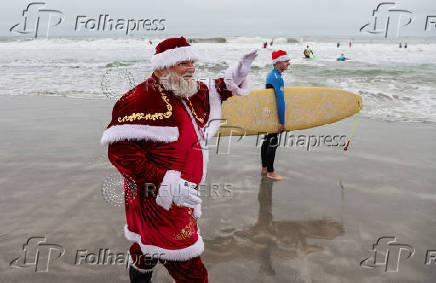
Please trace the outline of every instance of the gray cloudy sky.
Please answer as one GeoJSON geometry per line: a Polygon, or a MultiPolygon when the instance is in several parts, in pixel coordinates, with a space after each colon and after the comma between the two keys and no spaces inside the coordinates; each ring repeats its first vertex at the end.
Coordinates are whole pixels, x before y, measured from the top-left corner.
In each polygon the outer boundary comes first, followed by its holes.
{"type": "MultiPolygon", "coordinates": [[[[142,0],[105,1],[99,0],[77,0],[73,1],[59,0],[39,0],[45,2],[48,9],[60,10],[64,15],[64,21],[58,26],[50,30],[57,35],[93,35],[97,33],[78,34],[74,32],[74,24],[77,16],[81,15],[96,19],[101,14],[109,14],[112,19],[155,19],[165,19],[165,31],[160,33],[143,31],[135,34],[148,35],[174,35],[183,34],[189,36],[228,36],[232,35],[251,36],[257,35],[264,36],[293,36],[298,35],[355,36],[368,34],[359,32],[360,27],[367,23],[373,22],[372,10],[384,1],[364,0],[278,0],[274,1],[256,0],[184,0],[162,0],[158,1],[142,0]]],[[[427,16],[435,16],[434,21],[436,21],[436,0],[400,0],[395,2],[397,8],[410,11],[414,19],[412,23],[400,29],[401,35],[416,36],[436,36],[436,27],[429,31],[424,31],[427,16]]],[[[22,21],[21,13],[27,4],[37,1],[2,0],[0,7],[0,36],[11,36],[16,34],[10,32],[8,28],[22,21]]],[[[393,30],[398,18],[391,20],[393,30]]],[[[403,17],[401,24],[407,21],[407,17],[403,17]]]]}

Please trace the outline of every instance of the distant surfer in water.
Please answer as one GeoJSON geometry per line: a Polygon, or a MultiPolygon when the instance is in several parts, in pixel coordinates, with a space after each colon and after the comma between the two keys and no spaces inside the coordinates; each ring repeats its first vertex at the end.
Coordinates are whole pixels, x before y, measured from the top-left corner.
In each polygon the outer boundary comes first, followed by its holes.
{"type": "Polygon", "coordinates": [[[275,93],[277,104],[277,109],[279,120],[278,133],[272,133],[266,135],[262,144],[261,151],[262,169],[261,173],[271,179],[276,180],[282,180],[286,178],[276,173],[273,166],[274,162],[276,149],[279,145],[278,138],[278,134],[282,133],[285,129],[285,112],[284,89],[284,82],[281,76],[281,73],[289,68],[290,62],[290,58],[285,51],[281,50],[272,52],[272,60],[274,68],[267,76],[266,81],[266,88],[273,88],[275,93]]]}
{"type": "Polygon", "coordinates": [[[305,58],[312,58],[314,57],[313,52],[310,48],[308,44],[306,47],[306,48],[303,53],[304,53],[305,58]]]}
{"type": "Polygon", "coordinates": [[[341,56],[337,58],[337,61],[345,61],[350,59],[346,57],[345,57],[343,52],[342,54],[341,52],[341,56]]]}

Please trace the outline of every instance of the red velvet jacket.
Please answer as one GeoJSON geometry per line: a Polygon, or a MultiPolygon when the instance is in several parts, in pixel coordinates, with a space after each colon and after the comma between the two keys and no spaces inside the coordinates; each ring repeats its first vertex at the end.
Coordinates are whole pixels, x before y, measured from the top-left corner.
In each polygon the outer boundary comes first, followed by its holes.
{"type": "Polygon", "coordinates": [[[209,86],[199,82],[199,92],[189,99],[178,97],[163,89],[154,75],[124,95],[117,101],[113,109],[112,120],[102,138],[102,144],[108,144],[109,160],[125,178],[126,215],[127,223],[125,230],[126,238],[139,243],[144,254],[159,254],[160,258],[171,260],[185,260],[200,255],[203,250],[203,242],[198,232],[197,221],[191,208],[173,204],[169,211],[156,204],[156,195],[144,193],[144,184],[151,183],[158,189],[168,170],[180,171],[182,179],[198,184],[206,179],[208,152],[205,148],[205,139],[213,136],[219,126],[219,121],[213,121],[221,118],[221,103],[233,94],[227,89],[223,78],[211,81],[209,86]]]}

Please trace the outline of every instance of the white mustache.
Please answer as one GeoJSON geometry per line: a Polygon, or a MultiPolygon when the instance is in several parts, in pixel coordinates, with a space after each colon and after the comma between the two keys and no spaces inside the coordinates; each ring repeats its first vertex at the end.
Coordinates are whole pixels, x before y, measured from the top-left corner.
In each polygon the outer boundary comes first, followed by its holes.
{"type": "Polygon", "coordinates": [[[198,85],[195,79],[194,73],[185,73],[183,76],[175,72],[170,72],[166,75],[160,78],[160,80],[165,89],[173,91],[175,95],[188,98],[198,92],[198,85]]]}
{"type": "Polygon", "coordinates": [[[194,77],[194,73],[187,73],[189,74],[184,74],[183,77],[184,78],[192,79],[194,77]]]}

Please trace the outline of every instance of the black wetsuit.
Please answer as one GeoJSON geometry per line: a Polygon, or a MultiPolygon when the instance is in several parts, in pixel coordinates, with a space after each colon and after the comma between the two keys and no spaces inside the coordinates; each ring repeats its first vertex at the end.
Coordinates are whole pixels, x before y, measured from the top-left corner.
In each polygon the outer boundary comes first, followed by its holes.
{"type": "MultiPolygon", "coordinates": [[[[276,133],[271,133],[273,134],[269,134],[265,135],[264,140],[261,147],[261,153],[262,167],[267,167],[267,172],[274,172],[274,162],[276,150],[279,144],[278,141],[278,134],[276,133]]],[[[266,88],[273,88],[272,84],[268,84],[267,83],[266,88]]]]}

